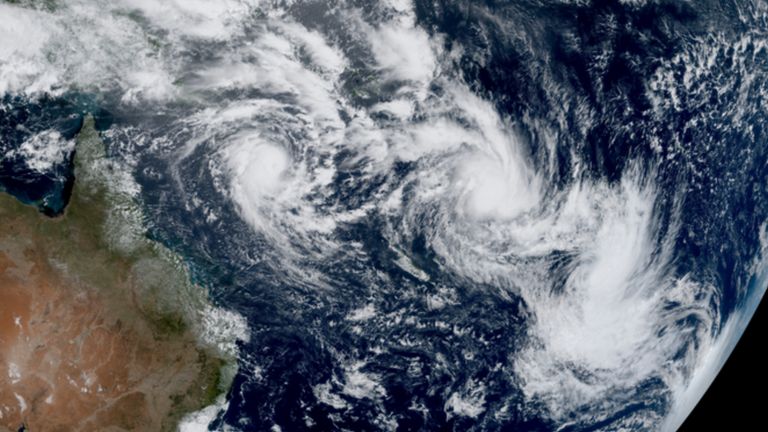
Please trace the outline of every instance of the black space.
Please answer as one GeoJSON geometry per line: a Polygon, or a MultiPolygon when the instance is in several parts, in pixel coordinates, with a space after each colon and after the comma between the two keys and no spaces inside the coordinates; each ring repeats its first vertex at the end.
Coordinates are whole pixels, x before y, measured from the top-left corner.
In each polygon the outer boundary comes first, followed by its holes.
{"type": "Polygon", "coordinates": [[[765,430],[765,411],[767,407],[766,389],[768,385],[768,350],[766,346],[768,339],[768,300],[764,297],[748,327],[721,371],[702,399],[678,431],[691,432],[714,430],[720,425],[728,424],[727,430],[765,430]]]}

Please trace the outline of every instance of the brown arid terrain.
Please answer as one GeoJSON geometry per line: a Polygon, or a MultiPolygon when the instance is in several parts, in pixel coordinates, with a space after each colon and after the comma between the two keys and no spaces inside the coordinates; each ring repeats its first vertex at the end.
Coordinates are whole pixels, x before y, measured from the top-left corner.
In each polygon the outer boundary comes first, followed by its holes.
{"type": "Polygon", "coordinates": [[[222,356],[198,343],[194,323],[194,312],[204,300],[190,293],[203,291],[190,283],[184,268],[167,249],[147,239],[131,220],[136,208],[129,198],[109,189],[110,167],[103,154],[103,146],[89,118],[78,139],[75,161],[75,185],[66,213],[52,219],[0,192],[0,378],[0,431],[125,431],[151,431],[174,430],[182,416],[210,404],[226,386],[221,377],[222,356]]]}

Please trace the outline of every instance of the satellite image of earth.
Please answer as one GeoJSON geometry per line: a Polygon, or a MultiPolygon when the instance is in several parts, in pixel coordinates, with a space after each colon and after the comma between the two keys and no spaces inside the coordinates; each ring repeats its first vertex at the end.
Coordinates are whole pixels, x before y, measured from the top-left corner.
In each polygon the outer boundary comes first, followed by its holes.
{"type": "Polygon", "coordinates": [[[768,3],[753,0],[0,0],[0,431],[674,431],[680,426],[719,372],[750,320],[768,285],[768,3]]]}

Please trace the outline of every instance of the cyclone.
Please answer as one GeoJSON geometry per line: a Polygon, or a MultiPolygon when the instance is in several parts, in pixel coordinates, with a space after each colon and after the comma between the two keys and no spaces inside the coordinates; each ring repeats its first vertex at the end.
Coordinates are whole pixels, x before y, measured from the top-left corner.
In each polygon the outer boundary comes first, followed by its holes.
{"type": "Polygon", "coordinates": [[[3,188],[20,192],[19,177],[40,189],[21,195],[56,212],[66,191],[68,157],[74,149],[72,120],[93,113],[111,158],[127,172],[120,185],[140,201],[151,235],[182,256],[221,311],[208,317],[207,332],[235,332],[238,370],[230,389],[215,405],[186,416],[180,430],[560,430],[675,430],[693,408],[728,357],[765,292],[768,206],[765,112],[768,63],[768,9],[759,1],[571,0],[435,1],[78,0],[0,2],[0,112],[3,117],[27,109],[18,124],[3,120],[3,188]]]}

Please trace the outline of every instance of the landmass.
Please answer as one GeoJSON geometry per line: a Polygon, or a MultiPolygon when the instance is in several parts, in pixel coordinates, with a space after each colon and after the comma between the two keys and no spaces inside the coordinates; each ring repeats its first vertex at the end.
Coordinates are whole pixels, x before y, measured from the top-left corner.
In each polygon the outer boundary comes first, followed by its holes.
{"type": "Polygon", "coordinates": [[[121,177],[107,158],[92,118],[88,118],[78,137],[74,160],[75,179],[69,204],[62,215],[51,218],[40,213],[34,206],[23,204],[11,196],[0,192],[0,431],[154,431],[175,430],[182,416],[211,404],[229,386],[225,367],[231,360],[211,346],[201,343],[196,323],[207,302],[205,291],[192,283],[182,262],[165,247],[149,239],[142,227],[140,211],[133,197],[111,184],[121,177]]]}

